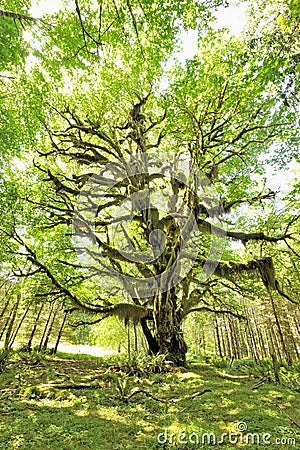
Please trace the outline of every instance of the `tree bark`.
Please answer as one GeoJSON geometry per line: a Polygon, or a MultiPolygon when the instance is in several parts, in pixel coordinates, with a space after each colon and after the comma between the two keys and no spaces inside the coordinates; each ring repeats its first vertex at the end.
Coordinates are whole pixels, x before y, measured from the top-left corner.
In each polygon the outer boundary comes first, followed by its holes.
{"type": "Polygon", "coordinates": [[[181,319],[180,314],[177,310],[177,301],[175,293],[173,289],[166,292],[160,293],[154,297],[154,309],[153,313],[154,319],[154,334],[158,344],[159,353],[164,354],[177,366],[186,366],[186,360],[187,346],[184,340],[182,331],[181,330],[181,319]]]}
{"type": "Polygon", "coordinates": [[[30,335],[29,340],[27,345],[28,351],[31,351],[32,349],[32,343],[36,330],[38,326],[40,317],[42,313],[44,306],[43,302],[40,307],[39,311],[36,317],[33,328],[30,335]]]}
{"type": "Polygon", "coordinates": [[[62,335],[66,320],[67,319],[68,311],[66,311],[60,328],[59,331],[56,342],[53,352],[55,355],[57,352],[58,346],[62,335]]]}
{"type": "Polygon", "coordinates": [[[50,306],[50,309],[46,323],[44,327],[43,333],[42,335],[38,349],[39,352],[41,352],[43,347],[44,337],[45,339],[46,334],[52,315],[54,305],[53,302],[50,306]]]}
{"type": "Polygon", "coordinates": [[[14,305],[10,316],[10,320],[8,326],[5,338],[4,347],[4,349],[8,349],[11,348],[11,338],[16,317],[18,309],[21,299],[21,295],[22,294],[18,293],[15,305],[14,305]]]}
{"type": "Polygon", "coordinates": [[[257,347],[254,335],[252,331],[252,326],[248,321],[247,326],[247,330],[249,345],[250,346],[253,358],[257,364],[258,354],[257,347]]]}
{"type": "Polygon", "coordinates": [[[4,334],[9,323],[11,314],[12,314],[12,311],[10,311],[8,317],[7,317],[5,322],[1,330],[0,335],[0,341],[1,341],[4,334]]]}
{"type": "Polygon", "coordinates": [[[159,353],[159,346],[157,341],[150,330],[150,329],[145,318],[144,318],[140,321],[143,332],[148,344],[150,353],[154,354],[155,355],[159,353]]]}
{"type": "Polygon", "coordinates": [[[51,334],[55,321],[58,309],[57,310],[57,306],[55,310],[54,310],[50,324],[46,334],[42,349],[45,351],[47,350],[48,345],[51,334]]]}
{"type": "Polygon", "coordinates": [[[278,316],[273,297],[270,291],[269,291],[272,307],[275,320],[279,336],[284,357],[288,365],[291,365],[292,363],[291,357],[287,348],[286,345],[282,329],[280,321],[278,316]]]}
{"type": "Polygon", "coordinates": [[[220,332],[222,347],[224,352],[224,356],[227,356],[226,347],[225,339],[224,334],[224,329],[223,325],[224,323],[224,319],[222,316],[220,328],[220,332]]]}
{"type": "Polygon", "coordinates": [[[215,326],[216,344],[217,344],[216,346],[220,357],[223,358],[223,354],[222,349],[220,335],[219,329],[219,325],[217,320],[217,316],[215,313],[215,326]]]}
{"type": "Polygon", "coordinates": [[[255,326],[255,330],[257,335],[258,345],[260,352],[260,358],[265,357],[267,357],[264,340],[262,334],[261,328],[261,324],[258,322],[255,310],[252,307],[251,310],[254,324],[255,326]]]}
{"type": "MultiPolygon", "coordinates": [[[[9,296],[1,311],[0,316],[0,318],[1,322],[5,314],[11,299],[10,300],[9,296]]],[[[6,290],[3,297],[1,298],[1,302],[8,296],[9,292],[11,289],[10,285],[6,290]]]]}
{"type": "Polygon", "coordinates": [[[23,315],[19,321],[18,325],[15,331],[14,332],[13,336],[11,338],[9,343],[9,347],[12,347],[18,334],[23,323],[30,309],[31,305],[31,303],[29,303],[26,308],[23,314],[23,315]]]}
{"type": "Polygon", "coordinates": [[[230,344],[228,328],[227,325],[228,321],[227,316],[223,315],[224,328],[226,341],[227,351],[227,356],[232,357],[232,353],[230,344]]]}
{"type": "Polygon", "coordinates": [[[130,327],[129,322],[126,326],[127,330],[127,351],[128,357],[130,360],[131,354],[131,346],[130,331],[130,327]]]}

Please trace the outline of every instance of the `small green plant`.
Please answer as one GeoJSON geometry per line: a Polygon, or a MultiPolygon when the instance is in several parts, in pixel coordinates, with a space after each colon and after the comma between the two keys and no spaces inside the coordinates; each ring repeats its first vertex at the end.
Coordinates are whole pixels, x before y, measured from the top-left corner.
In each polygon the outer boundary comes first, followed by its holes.
{"type": "Polygon", "coordinates": [[[133,353],[131,356],[126,359],[125,360],[122,367],[125,370],[123,371],[129,375],[131,375],[141,376],[145,375],[145,370],[143,362],[143,357],[138,355],[137,353],[133,353]]]}
{"type": "Polygon", "coordinates": [[[158,354],[153,356],[152,356],[150,361],[147,365],[147,368],[149,372],[154,373],[161,373],[169,371],[170,369],[173,365],[172,361],[168,361],[166,355],[164,354],[158,354]]]}
{"type": "Polygon", "coordinates": [[[134,353],[128,358],[121,360],[121,364],[114,366],[114,370],[120,371],[127,375],[141,377],[148,377],[154,374],[169,372],[173,367],[172,361],[168,361],[166,355],[162,354],[152,355],[136,354],[134,353]]]}
{"type": "Polygon", "coordinates": [[[266,378],[270,382],[276,384],[280,384],[297,391],[300,391],[300,371],[297,363],[294,363],[291,367],[283,363],[276,362],[274,367],[274,362],[269,358],[262,359],[255,362],[254,359],[246,358],[241,360],[236,361],[232,367],[226,371],[228,374],[243,375],[250,375],[256,378],[266,378]]]}
{"type": "Polygon", "coordinates": [[[19,350],[17,353],[17,355],[22,361],[31,366],[38,365],[44,362],[45,360],[46,355],[43,353],[36,351],[26,352],[19,350]]]}
{"type": "Polygon", "coordinates": [[[126,378],[117,378],[117,384],[116,389],[118,396],[119,399],[123,401],[126,401],[129,394],[130,387],[129,386],[128,379],[126,378]]]}
{"type": "Polygon", "coordinates": [[[246,375],[265,375],[263,370],[262,370],[261,366],[259,366],[252,360],[248,358],[244,358],[246,359],[237,360],[226,372],[229,374],[246,375]]]}
{"type": "Polygon", "coordinates": [[[229,367],[230,363],[230,358],[228,357],[221,357],[215,354],[211,354],[209,355],[205,355],[203,359],[204,359],[205,362],[210,364],[219,369],[226,369],[229,367]]]}
{"type": "Polygon", "coordinates": [[[296,391],[296,392],[300,392],[300,375],[299,366],[298,368],[296,363],[294,365],[290,367],[282,366],[279,370],[279,375],[281,384],[286,387],[296,391]]]}

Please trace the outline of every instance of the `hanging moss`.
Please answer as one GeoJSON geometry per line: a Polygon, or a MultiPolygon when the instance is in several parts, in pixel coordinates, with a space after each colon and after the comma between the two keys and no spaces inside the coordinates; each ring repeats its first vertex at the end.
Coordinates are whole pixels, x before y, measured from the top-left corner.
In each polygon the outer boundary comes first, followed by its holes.
{"type": "Polygon", "coordinates": [[[265,258],[252,260],[247,263],[240,263],[226,262],[224,261],[220,262],[216,270],[216,274],[221,277],[226,278],[232,278],[233,276],[240,275],[244,272],[251,272],[255,274],[259,274],[264,284],[267,288],[276,289],[275,276],[275,272],[272,259],[270,256],[265,258]]]}
{"type": "Polygon", "coordinates": [[[224,261],[220,262],[216,270],[217,275],[223,278],[232,279],[233,277],[241,275],[245,271],[259,276],[268,291],[275,290],[282,296],[287,299],[293,303],[298,304],[286,294],[284,292],[280,287],[278,280],[276,280],[276,276],[272,258],[270,257],[263,257],[265,258],[251,260],[247,263],[236,263],[228,262],[224,261]]]}
{"type": "Polygon", "coordinates": [[[134,324],[139,323],[141,319],[146,318],[150,313],[152,311],[147,308],[142,306],[134,305],[127,303],[121,303],[113,306],[110,310],[106,311],[106,316],[113,316],[117,317],[121,320],[124,320],[126,326],[131,319],[134,324]]]}
{"type": "Polygon", "coordinates": [[[267,289],[271,289],[276,290],[276,286],[275,271],[272,259],[271,257],[266,257],[266,258],[259,260],[257,260],[258,266],[258,271],[261,277],[263,283],[267,289]]]}

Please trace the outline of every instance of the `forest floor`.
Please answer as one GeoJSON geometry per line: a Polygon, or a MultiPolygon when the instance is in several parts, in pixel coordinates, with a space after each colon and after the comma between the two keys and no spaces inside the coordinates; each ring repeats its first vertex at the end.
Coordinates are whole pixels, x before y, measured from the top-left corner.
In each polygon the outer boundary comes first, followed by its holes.
{"type": "Polygon", "coordinates": [[[115,357],[103,358],[81,355],[59,354],[55,356],[44,356],[16,353],[7,362],[0,375],[0,449],[57,450],[118,450],[131,449],[144,450],[175,449],[180,450],[221,447],[227,449],[246,448],[250,450],[271,448],[300,449],[300,392],[267,382],[254,389],[258,380],[251,377],[239,378],[229,378],[219,369],[205,362],[190,362],[188,369],[170,369],[165,373],[155,373],[136,367],[131,371],[115,357]]]}

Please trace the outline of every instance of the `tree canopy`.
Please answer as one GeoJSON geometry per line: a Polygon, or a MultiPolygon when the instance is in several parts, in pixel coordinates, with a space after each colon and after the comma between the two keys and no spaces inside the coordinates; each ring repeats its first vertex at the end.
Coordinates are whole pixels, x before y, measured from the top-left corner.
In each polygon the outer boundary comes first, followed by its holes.
{"type": "Polygon", "coordinates": [[[31,13],[32,2],[3,2],[0,13],[1,65],[1,184],[2,240],[1,263],[3,276],[26,279],[35,284],[40,299],[55,299],[81,323],[97,323],[112,315],[141,326],[151,352],[164,353],[176,364],[185,364],[187,347],[182,327],[187,317],[196,312],[227,314],[243,320],[243,302],[268,296],[270,303],[276,297],[292,304],[298,304],[299,230],[297,206],[290,207],[291,202],[299,203],[298,183],[277,193],[270,186],[269,173],[272,166],[278,170],[299,159],[299,2],[248,2],[252,19],[244,33],[234,37],[224,29],[213,29],[212,18],[223,2],[125,0],[62,2],[56,13],[35,17],[31,13]],[[198,32],[198,47],[193,57],[184,61],[178,59],[183,32],[198,32]],[[293,283],[285,281],[291,270],[293,283]],[[80,310],[88,315],[75,316],[80,310]]]}

